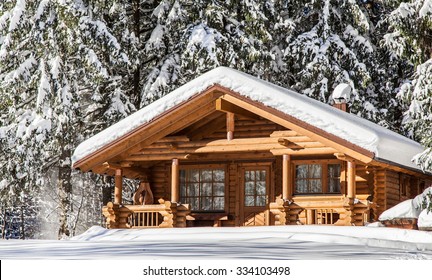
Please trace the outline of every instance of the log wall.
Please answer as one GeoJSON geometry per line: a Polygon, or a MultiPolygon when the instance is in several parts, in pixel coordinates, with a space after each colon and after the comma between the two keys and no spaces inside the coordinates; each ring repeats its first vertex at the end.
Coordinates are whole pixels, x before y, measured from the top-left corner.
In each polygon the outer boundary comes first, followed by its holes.
{"type": "Polygon", "coordinates": [[[161,198],[168,201],[171,199],[170,183],[169,181],[171,177],[169,163],[159,163],[151,168],[149,179],[150,186],[154,196],[155,204],[161,198]]]}
{"type": "MultiPolygon", "coordinates": [[[[287,129],[270,121],[262,119],[263,120],[259,120],[241,119],[235,119],[235,125],[234,138],[246,138],[263,137],[267,137],[275,131],[281,130],[285,130],[287,129]]],[[[225,139],[227,134],[226,126],[204,138],[207,139],[225,139]]]]}
{"type": "Polygon", "coordinates": [[[376,169],[374,173],[374,190],[373,207],[374,212],[372,218],[376,220],[385,210],[390,208],[401,202],[400,190],[399,173],[393,171],[382,169],[376,169]]]}

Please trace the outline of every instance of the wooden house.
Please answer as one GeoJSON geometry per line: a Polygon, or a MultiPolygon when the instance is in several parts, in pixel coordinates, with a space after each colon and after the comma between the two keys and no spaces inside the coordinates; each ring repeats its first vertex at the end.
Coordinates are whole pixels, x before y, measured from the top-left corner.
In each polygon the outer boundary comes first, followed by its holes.
{"type": "Polygon", "coordinates": [[[103,210],[109,228],[175,227],[196,226],[246,226],[314,224],[359,225],[374,220],[386,209],[421,192],[432,178],[411,162],[412,157],[423,150],[419,144],[384,128],[340,109],[347,106],[341,104],[339,109],[232,69],[220,67],[206,73],[94,136],[77,147],[73,156],[73,167],[83,171],[115,176],[114,199],[103,210]],[[138,179],[147,186],[147,204],[137,198],[137,205],[124,205],[122,198],[122,182],[124,177],[138,179]]]}

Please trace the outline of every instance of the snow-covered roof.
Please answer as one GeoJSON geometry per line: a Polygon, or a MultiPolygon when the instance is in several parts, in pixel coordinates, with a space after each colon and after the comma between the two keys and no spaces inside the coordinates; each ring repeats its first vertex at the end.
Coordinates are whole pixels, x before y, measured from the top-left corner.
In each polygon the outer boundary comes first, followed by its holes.
{"type": "Polygon", "coordinates": [[[337,109],[291,90],[273,84],[239,71],[225,67],[218,67],[198,77],[138,111],[83,142],[77,147],[72,157],[73,164],[116,140],[153,119],[166,111],[200,93],[214,85],[219,85],[250,99],[263,104],[336,136],[373,153],[376,160],[389,162],[413,169],[420,170],[412,161],[413,156],[423,151],[420,144],[405,137],[369,121],[337,109]]]}

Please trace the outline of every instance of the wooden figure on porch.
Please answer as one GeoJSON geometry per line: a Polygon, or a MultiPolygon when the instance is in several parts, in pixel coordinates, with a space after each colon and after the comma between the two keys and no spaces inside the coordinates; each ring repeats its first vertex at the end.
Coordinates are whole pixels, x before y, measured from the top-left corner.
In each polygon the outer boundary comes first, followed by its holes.
{"type": "Polygon", "coordinates": [[[153,204],[154,197],[150,187],[150,184],[147,182],[140,182],[140,184],[133,196],[133,200],[135,205],[146,205],[153,204]]]}

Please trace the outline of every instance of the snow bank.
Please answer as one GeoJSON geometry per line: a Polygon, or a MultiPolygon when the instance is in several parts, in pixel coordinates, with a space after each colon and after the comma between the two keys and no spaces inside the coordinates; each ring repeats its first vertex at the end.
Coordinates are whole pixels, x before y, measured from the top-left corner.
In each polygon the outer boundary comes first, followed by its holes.
{"type": "MultiPolygon", "coordinates": [[[[393,207],[385,211],[380,215],[379,220],[382,221],[395,219],[400,218],[414,218],[418,219],[422,211],[422,204],[424,200],[429,201],[428,193],[432,193],[432,187],[428,187],[428,188],[424,190],[422,194],[417,195],[414,199],[409,199],[400,203],[393,207]]],[[[428,219],[429,215],[424,214],[422,219],[428,219]]]]}
{"type": "Polygon", "coordinates": [[[418,218],[418,226],[421,230],[421,228],[425,228],[432,229],[432,211],[429,211],[426,209],[422,211],[421,212],[418,218]]]}
{"type": "Polygon", "coordinates": [[[228,242],[243,242],[255,240],[261,240],[269,243],[269,247],[274,242],[282,242],[279,240],[292,240],[336,244],[369,246],[416,250],[432,250],[432,233],[428,232],[391,228],[371,226],[372,227],[341,227],[335,226],[313,225],[303,226],[277,226],[255,227],[230,227],[214,228],[210,227],[188,228],[150,229],[105,229],[98,226],[94,226],[84,233],[71,239],[75,241],[90,241],[99,242],[114,241],[118,242],[131,241],[149,241],[158,243],[175,242],[201,242],[210,241],[222,244],[228,242]]]}
{"type": "Polygon", "coordinates": [[[398,218],[418,218],[421,211],[421,209],[416,207],[413,201],[413,199],[409,199],[409,200],[404,201],[389,209],[385,211],[380,215],[379,220],[381,221],[390,220],[398,218]]]}
{"type": "Polygon", "coordinates": [[[206,260],[213,259],[234,259],[284,260],[327,259],[432,259],[432,233],[426,232],[380,227],[345,227],[318,225],[311,226],[276,226],[254,227],[222,227],[218,228],[208,227],[195,228],[113,229],[109,230],[99,227],[93,227],[83,234],[68,240],[0,240],[0,258],[5,259],[100,259],[104,260],[109,259],[179,259],[183,260],[192,259],[206,260]]]}
{"type": "Polygon", "coordinates": [[[411,161],[414,155],[421,153],[423,149],[420,144],[371,122],[351,114],[348,114],[330,106],[293,91],[273,84],[233,69],[225,67],[218,67],[189,82],[163,97],[80,144],[76,149],[72,157],[73,164],[118,139],[124,135],[147,123],[164,112],[216,84],[223,86],[248,98],[296,118],[374,153],[376,159],[391,162],[415,169],[420,169],[411,161]]]}

